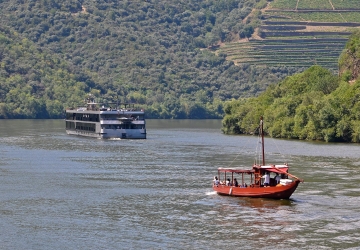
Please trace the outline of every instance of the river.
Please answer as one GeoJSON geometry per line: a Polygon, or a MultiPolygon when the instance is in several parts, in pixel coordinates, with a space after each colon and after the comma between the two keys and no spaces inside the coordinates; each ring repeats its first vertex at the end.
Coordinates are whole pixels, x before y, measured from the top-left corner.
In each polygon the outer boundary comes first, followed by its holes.
{"type": "Polygon", "coordinates": [[[287,140],[265,139],[267,163],[289,163],[291,173],[305,180],[288,200],[276,200],[237,198],[216,195],[210,185],[218,167],[251,167],[254,162],[258,139],[254,136],[230,136],[221,134],[221,120],[147,120],[147,140],[103,140],[66,135],[63,120],[0,120],[0,249],[235,249],[360,249],[360,243],[360,144],[341,144],[287,140]]]}

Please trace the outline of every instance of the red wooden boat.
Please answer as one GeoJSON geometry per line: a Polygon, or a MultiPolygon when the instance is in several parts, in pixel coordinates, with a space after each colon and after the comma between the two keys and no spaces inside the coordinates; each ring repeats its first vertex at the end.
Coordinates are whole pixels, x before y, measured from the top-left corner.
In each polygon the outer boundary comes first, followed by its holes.
{"type": "Polygon", "coordinates": [[[289,173],[288,172],[289,168],[287,164],[277,165],[265,165],[264,148],[264,141],[263,120],[261,116],[260,125],[260,130],[262,149],[262,164],[254,164],[252,169],[247,170],[231,168],[218,168],[218,175],[214,177],[213,190],[222,195],[242,197],[262,198],[281,199],[289,199],[290,197],[296,189],[299,183],[304,181],[289,173]],[[270,178],[272,174],[274,178],[270,178]]]}

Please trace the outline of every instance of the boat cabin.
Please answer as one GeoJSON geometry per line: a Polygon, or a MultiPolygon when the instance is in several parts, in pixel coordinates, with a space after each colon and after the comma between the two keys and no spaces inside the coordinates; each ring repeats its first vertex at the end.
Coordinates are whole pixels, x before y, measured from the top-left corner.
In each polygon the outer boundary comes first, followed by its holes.
{"type": "Polygon", "coordinates": [[[264,177],[266,173],[270,175],[270,181],[269,186],[275,186],[279,184],[287,184],[293,180],[288,179],[288,170],[289,168],[287,164],[283,165],[267,165],[269,166],[254,165],[252,169],[250,170],[239,169],[219,168],[217,177],[221,184],[225,185],[229,183],[226,182],[230,182],[230,186],[235,186],[235,178],[238,183],[239,187],[264,187],[264,177]],[[279,180],[274,179],[278,175],[279,180]]]}

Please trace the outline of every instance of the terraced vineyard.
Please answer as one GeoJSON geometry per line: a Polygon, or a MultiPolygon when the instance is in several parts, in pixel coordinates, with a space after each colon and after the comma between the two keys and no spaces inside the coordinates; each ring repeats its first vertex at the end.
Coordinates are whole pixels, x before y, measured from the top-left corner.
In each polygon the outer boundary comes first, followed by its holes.
{"type": "Polygon", "coordinates": [[[237,64],[266,65],[264,66],[290,66],[306,68],[316,64],[329,69],[336,73],[338,72],[338,59],[350,35],[354,30],[360,28],[360,6],[358,0],[275,0],[262,10],[262,23],[253,37],[248,40],[230,43],[220,46],[219,51],[226,54],[228,60],[232,60],[237,64]]]}
{"type": "Polygon", "coordinates": [[[251,41],[247,43],[236,43],[228,44],[222,47],[221,50],[228,55],[228,59],[233,61],[237,64],[245,63],[252,64],[272,66],[279,66],[283,65],[301,67],[309,67],[315,64],[337,71],[337,61],[343,47],[343,45],[347,40],[347,38],[336,38],[330,39],[324,38],[312,39],[305,38],[303,39],[274,39],[251,41]]]}

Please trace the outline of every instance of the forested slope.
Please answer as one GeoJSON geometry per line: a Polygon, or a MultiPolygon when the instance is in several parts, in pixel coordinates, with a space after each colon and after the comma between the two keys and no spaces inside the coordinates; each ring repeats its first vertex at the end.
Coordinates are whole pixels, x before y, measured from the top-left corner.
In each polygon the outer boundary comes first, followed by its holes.
{"type": "Polygon", "coordinates": [[[74,71],[70,65],[56,56],[43,50],[36,46],[30,41],[7,29],[0,29],[0,56],[1,60],[0,71],[0,118],[33,118],[62,117],[64,108],[63,101],[70,104],[75,104],[83,101],[84,91],[93,85],[89,77],[84,76],[79,72],[74,71]]]}
{"type": "Polygon", "coordinates": [[[352,142],[360,142],[360,31],[352,35],[339,59],[340,77],[333,75],[330,71],[319,66],[314,66],[303,72],[286,78],[278,84],[270,86],[266,91],[256,98],[234,100],[228,103],[225,108],[226,115],[223,120],[223,132],[230,134],[246,134],[254,132],[258,125],[260,116],[264,116],[264,123],[265,129],[270,136],[280,138],[291,138],[313,140],[352,142]]]}
{"type": "Polygon", "coordinates": [[[119,97],[121,101],[138,102],[147,110],[148,117],[157,118],[219,118],[223,116],[222,102],[234,98],[252,96],[262,91],[269,85],[301,69],[283,66],[279,67],[261,67],[244,64],[236,67],[233,62],[224,60],[227,56],[221,53],[217,55],[203,48],[222,42],[230,41],[250,32],[257,25],[258,16],[250,15],[254,9],[263,7],[267,1],[249,0],[208,0],[204,1],[146,0],[121,1],[95,0],[39,0],[0,0],[0,118],[58,118],[66,107],[80,105],[86,94],[90,92],[110,102],[119,97]]]}

